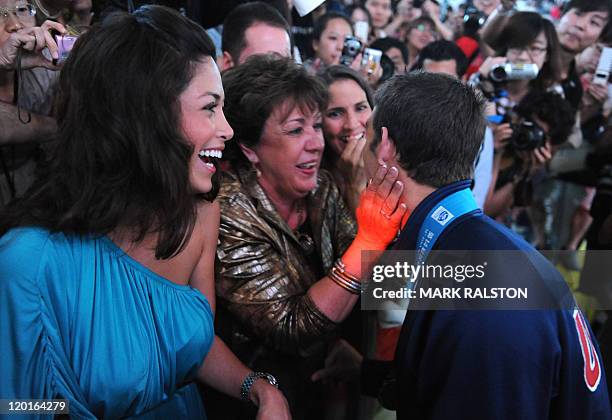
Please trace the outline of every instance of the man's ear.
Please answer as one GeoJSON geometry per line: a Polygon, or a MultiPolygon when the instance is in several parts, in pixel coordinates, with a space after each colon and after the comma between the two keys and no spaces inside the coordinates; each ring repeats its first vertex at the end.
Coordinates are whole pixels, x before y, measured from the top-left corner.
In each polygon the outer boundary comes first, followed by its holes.
{"type": "Polygon", "coordinates": [[[240,147],[243,153],[251,163],[251,164],[255,164],[259,163],[259,158],[254,150],[242,144],[239,144],[240,147]]]}
{"type": "Polygon", "coordinates": [[[397,153],[395,145],[391,140],[388,135],[388,129],[385,127],[381,127],[381,139],[377,149],[376,156],[379,163],[388,163],[394,161],[397,153]]]}
{"type": "Polygon", "coordinates": [[[228,51],[223,51],[222,55],[218,57],[217,62],[218,67],[220,72],[226,70],[235,66],[234,60],[231,56],[228,51]]]}

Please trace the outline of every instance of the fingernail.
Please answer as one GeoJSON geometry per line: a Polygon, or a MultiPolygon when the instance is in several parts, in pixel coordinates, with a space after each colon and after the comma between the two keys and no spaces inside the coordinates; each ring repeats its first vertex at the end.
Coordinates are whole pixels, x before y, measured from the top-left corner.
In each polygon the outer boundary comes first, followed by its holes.
{"type": "Polygon", "coordinates": [[[394,174],[395,174],[399,171],[398,170],[394,165],[393,167],[391,167],[390,171],[394,174]]]}

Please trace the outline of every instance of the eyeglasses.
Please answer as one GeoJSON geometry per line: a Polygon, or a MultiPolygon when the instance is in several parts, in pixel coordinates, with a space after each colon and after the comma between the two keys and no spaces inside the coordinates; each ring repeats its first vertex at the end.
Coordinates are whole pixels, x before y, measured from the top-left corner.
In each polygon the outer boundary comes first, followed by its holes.
{"type": "Polygon", "coordinates": [[[22,3],[12,8],[4,7],[0,7],[0,22],[4,22],[9,19],[11,13],[19,19],[26,19],[34,17],[36,14],[36,10],[35,6],[29,3],[22,3]]]}
{"type": "Polygon", "coordinates": [[[423,24],[419,24],[417,25],[413,28],[418,30],[418,31],[423,33],[424,32],[429,34],[433,36],[437,36],[437,32],[432,28],[428,25],[423,24]]]}
{"type": "Polygon", "coordinates": [[[507,53],[509,55],[519,56],[523,51],[527,52],[529,56],[534,57],[540,56],[546,52],[548,48],[543,48],[532,46],[528,46],[530,47],[516,48],[508,48],[507,53]]]}

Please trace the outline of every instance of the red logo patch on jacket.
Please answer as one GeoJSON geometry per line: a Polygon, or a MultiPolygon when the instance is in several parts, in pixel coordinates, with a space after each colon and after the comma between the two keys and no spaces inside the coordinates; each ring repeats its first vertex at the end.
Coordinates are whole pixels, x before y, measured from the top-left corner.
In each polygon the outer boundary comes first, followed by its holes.
{"type": "Polygon", "coordinates": [[[584,379],[588,389],[592,392],[596,391],[600,382],[602,374],[600,362],[585,321],[581,312],[577,309],[575,309],[573,315],[584,362],[584,379]]]}

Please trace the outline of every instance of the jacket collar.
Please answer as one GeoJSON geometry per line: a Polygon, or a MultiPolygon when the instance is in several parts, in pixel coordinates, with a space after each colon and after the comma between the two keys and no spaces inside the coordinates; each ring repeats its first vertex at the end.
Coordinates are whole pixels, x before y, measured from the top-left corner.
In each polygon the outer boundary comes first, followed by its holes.
{"type": "MultiPolygon", "coordinates": [[[[241,183],[245,186],[249,195],[255,200],[256,212],[273,227],[277,228],[295,241],[299,245],[298,239],[295,233],[282,218],[273,204],[261,186],[257,181],[257,176],[254,169],[239,169],[236,171],[241,183]]],[[[307,195],[306,200],[306,206],[308,213],[308,221],[310,224],[313,235],[313,240],[318,251],[320,252],[322,221],[321,208],[323,204],[317,198],[317,194],[320,182],[318,182],[316,188],[307,195]]]]}
{"type": "Polygon", "coordinates": [[[448,196],[456,192],[470,187],[472,180],[463,180],[451,183],[436,190],[431,193],[424,199],[420,202],[411,214],[406,224],[400,233],[398,239],[393,246],[393,249],[408,250],[415,250],[419,231],[426,217],[433,208],[441,201],[448,196]]]}

